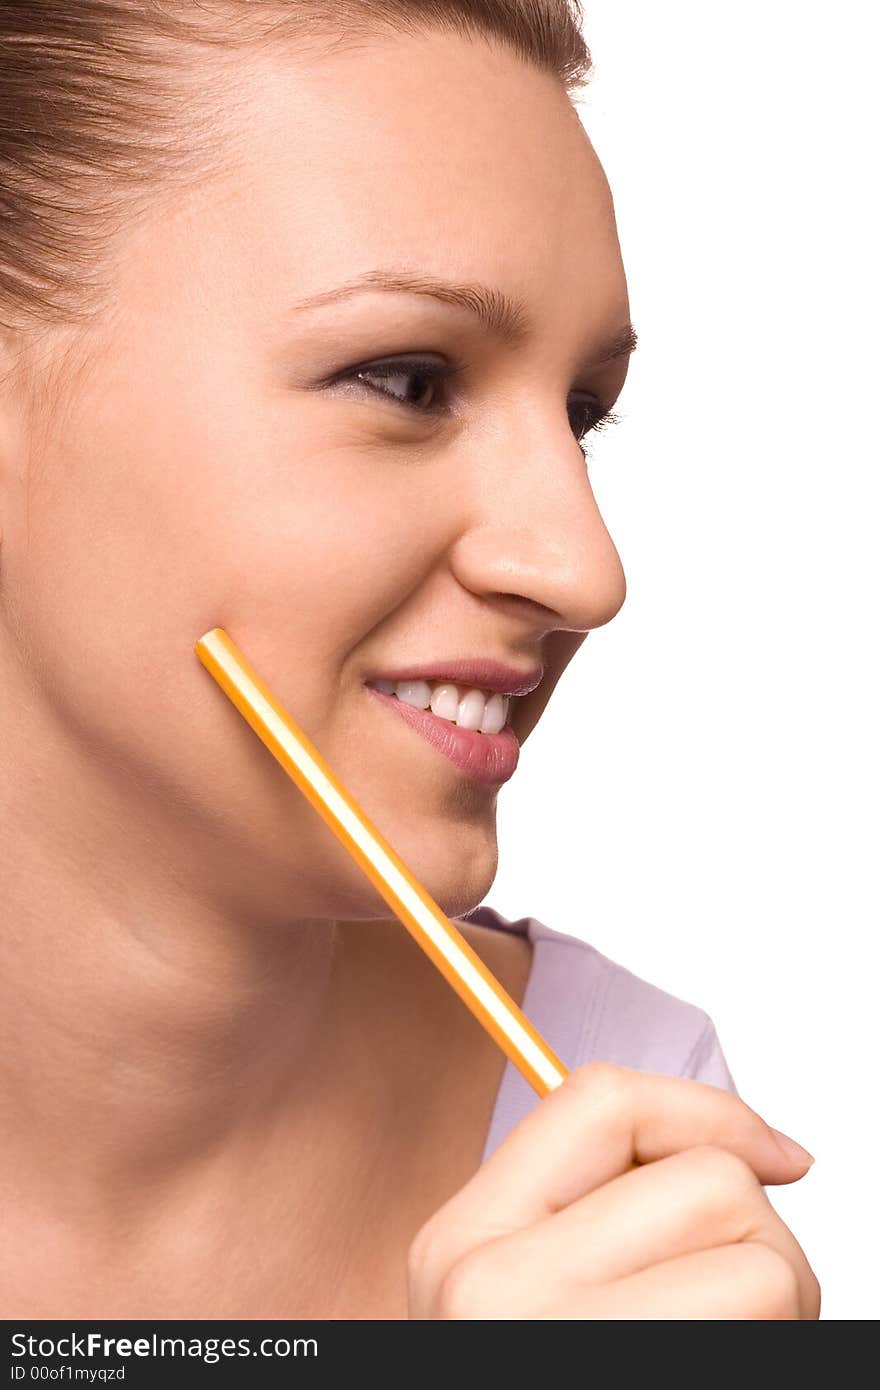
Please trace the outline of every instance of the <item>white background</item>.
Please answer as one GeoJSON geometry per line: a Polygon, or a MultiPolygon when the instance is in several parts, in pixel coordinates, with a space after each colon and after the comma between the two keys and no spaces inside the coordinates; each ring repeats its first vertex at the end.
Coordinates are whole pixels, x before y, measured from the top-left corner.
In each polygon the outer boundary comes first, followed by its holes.
{"type": "Polygon", "coordinates": [[[638,345],[618,408],[624,422],[597,436],[589,469],[594,492],[627,574],[628,597],[617,618],[588,637],[526,745],[516,775],[499,796],[501,868],[486,901],[509,917],[531,916],[591,943],[620,964],[711,1014],[742,1099],[804,1144],[817,1159],[803,1182],[767,1192],[803,1247],[823,1287],[823,1319],[880,1317],[877,1085],[878,575],[877,317],[877,114],[869,95],[877,83],[877,35],[871,4],[746,0],[725,7],[698,0],[584,0],[584,32],[594,59],[594,75],[577,106],[613,189],[638,345]]]}

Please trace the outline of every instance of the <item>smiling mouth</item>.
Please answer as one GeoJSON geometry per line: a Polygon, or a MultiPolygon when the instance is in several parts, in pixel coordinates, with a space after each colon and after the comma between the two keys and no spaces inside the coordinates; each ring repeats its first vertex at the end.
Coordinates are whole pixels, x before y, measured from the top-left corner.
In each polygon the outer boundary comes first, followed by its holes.
{"type": "Polygon", "coordinates": [[[495,691],[455,684],[449,681],[405,680],[398,681],[376,679],[365,682],[368,686],[417,710],[430,711],[434,716],[460,728],[487,735],[497,735],[508,724],[508,717],[513,698],[495,691]]]}
{"type": "MultiPolygon", "coordinates": [[[[472,782],[497,788],[513,775],[519,759],[519,741],[506,716],[506,711],[491,701],[507,704],[510,698],[491,692],[491,700],[484,704],[482,716],[478,705],[489,692],[478,691],[464,692],[455,707],[462,717],[478,727],[467,727],[454,719],[435,713],[423,692],[403,690],[411,698],[403,700],[397,692],[399,686],[408,684],[373,680],[363,686],[396,717],[429,744],[472,782]],[[471,695],[477,698],[468,703],[471,695]]],[[[435,704],[456,688],[439,682],[433,698],[435,704]]]]}

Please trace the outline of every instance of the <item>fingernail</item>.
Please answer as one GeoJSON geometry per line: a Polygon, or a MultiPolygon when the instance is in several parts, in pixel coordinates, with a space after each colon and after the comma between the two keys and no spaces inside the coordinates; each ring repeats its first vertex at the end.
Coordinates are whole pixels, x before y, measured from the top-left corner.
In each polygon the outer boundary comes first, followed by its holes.
{"type": "Polygon", "coordinates": [[[799,1163],[809,1160],[809,1166],[815,1161],[814,1156],[807,1150],[789,1136],[774,1128],[772,1132],[786,1155],[799,1163]]]}

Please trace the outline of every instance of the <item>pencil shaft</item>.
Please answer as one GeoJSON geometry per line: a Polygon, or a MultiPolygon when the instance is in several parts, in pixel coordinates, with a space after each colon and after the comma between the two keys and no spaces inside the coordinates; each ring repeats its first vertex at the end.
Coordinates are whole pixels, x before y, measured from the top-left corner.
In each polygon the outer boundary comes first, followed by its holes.
{"type": "Polygon", "coordinates": [[[567,1074],[566,1068],[462,935],[351,796],[309,738],[286,711],[224,630],[216,627],[201,637],[194,648],[200,660],[353,858],[395,914],[506,1055],[541,1097],[559,1085],[567,1074]]]}

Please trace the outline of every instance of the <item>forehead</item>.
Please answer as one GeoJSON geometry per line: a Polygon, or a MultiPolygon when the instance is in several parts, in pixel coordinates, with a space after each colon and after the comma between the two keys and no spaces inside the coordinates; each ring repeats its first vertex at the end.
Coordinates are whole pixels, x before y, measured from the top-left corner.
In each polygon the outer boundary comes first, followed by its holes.
{"type": "Polygon", "coordinates": [[[371,265],[410,264],[440,275],[489,280],[514,293],[564,305],[575,294],[580,310],[599,296],[610,319],[626,293],[612,202],[605,174],[585,131],[559,81],[496,44],[440,34],[379,40],[352,52],[314,60],[267,54],[239,77],[234,142],[240,156],[231,173],[226,212],[267,273],[293,288],[318,289],[371,265]]]}

